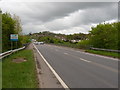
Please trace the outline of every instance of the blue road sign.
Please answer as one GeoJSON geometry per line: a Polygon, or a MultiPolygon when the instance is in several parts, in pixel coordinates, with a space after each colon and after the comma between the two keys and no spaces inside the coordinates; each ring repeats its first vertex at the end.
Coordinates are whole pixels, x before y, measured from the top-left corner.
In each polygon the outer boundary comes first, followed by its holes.
{"type": "Polygon", "coordinates": [[[10,40],[13,41],[18,41],[18,34],[11,34],[10,36],[10,40]]]}

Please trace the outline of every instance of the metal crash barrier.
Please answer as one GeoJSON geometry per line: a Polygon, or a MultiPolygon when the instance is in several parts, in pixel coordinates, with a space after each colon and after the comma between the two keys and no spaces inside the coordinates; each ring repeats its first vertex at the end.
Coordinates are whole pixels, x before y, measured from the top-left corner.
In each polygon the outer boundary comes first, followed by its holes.
{"type": "Polygon", "coordinates": [[[25,49],[25,45],[24,47],[12,50],[8,51],[5,52],[0,54],[0,59],[1,59],[15,52],[20,50],[25,49]]]}

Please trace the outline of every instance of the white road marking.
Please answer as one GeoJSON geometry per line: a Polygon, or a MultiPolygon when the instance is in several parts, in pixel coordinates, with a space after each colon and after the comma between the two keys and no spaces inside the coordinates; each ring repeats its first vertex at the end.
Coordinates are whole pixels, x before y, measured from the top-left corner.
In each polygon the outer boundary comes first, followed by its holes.
{"type": "MultiPolygon", "coordinates": [[[[77,50],[69,49],[69,50],[76,52],[85,54],[93,56],[97,56],[98,57],[104,58],[115,61],[120,61],[120,59],[116,58],[109,57],[100,55],[89,53],[77,50]]],[[[63,49],[63,48],[59,46],[55,46],[61,49],[63,49]]],[[[64,48],[67,50],[68,50],[68,49],[64,48]]]]}
{"type": "Polygon", "coordinates": [[[95,56],[107,59],[115,61],[120,61],[119,59],[110,57],[100,55],[89,53],[80,51],[76,51],[76,52],[85,54],[93,56],[95,56]]]}
{"type": "Polygon", "coordinates": [[[44,61],[48,66],[53,73],[61,84],[64,88],[66,90],[71,90],[69,88],[62,79],[52,67],[43,56],[41,53],[34,44],[33,45],[39,54],[43,59],[44,61]]]}
{"type": "Polygon", "coordinates": [[[63,53],[67,55],[69,54],[67,53],[63,53]]]}
{"type": "Polygon", "coordinates": [[[79,59],[86,62],[92,62],[87,60],[86,60],[82,58],[79,59]]]}

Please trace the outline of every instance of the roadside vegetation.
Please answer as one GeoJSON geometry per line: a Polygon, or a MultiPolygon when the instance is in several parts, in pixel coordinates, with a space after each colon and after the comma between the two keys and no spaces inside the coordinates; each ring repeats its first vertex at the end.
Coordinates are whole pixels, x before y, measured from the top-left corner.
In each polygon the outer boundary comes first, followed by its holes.
{"type": "Polygon", "coordinates": [[[5,88],[38,88],[37,81],[37,77],[36,72],[35,63],[32,50],[24,50],[17,52],[7,57],[2,60],[3,61],[2,64],[3,71],[2,74],[2,87],[5,88]]]}
{"type": "MultiPolygon", "coordinates": [[[[83,49],[88,50],[91,48],[89,47],[100,48],[107,49],[120,50],[120,35],[117,34],[120,34],[120,22],[116,22],[114,23],[106,23],[98,24],[96,27],[92,27],[90,31],[89,30],[89,34],[86,34],[80,33],[67,35],[63,34],[57,34],[47,31],[32,34],[31,37],[37,40],[38,41],[42,41],[46,43],[53,44],[57,45],[70,47],[75,48],[83,49]]],[[[104,54],[104,55],[116,57],[116,55],[114,56],[108,52],[105,52],[109,54],[110,55],[104,54]]],[[[93,53],[98,52],[98,51],[92,50],[93,53]]],[[[102,51],[99,52],[103,53],[101,52],[105,53],[102,51]]],[[[96,53],[99,54],[101,53],[96,53]]]]}
{"type": "MultiPolygon", "coordinates": [[[[2,59],[2,88],[38,88],[37,83],[37,77],[36,72],[35,63],[32,50],[25,50],[27,49],[20,51],[14,53],[9,56],[2,59]]],[[[2,52],[5,52],[11,50],[11,48],[10,34],[18,34],[17,48],[16,46],[16,42],[14,40],[13,43],[13,47],[12,49],[14,49],[22,47],[30,43],[30,36],[28,35],[24,35],[22,32],[22,30],[21,21],[19,17],[15,15],[11,15],[10,13],[3,13],[1,14],[2,18],[2,43],[0,43],[2,47],[2,52]]]]}
{"type": "MultiPolygon", "coordinates": [[[[10,13],[2,13],[2,38],[3,36],[2,40],[2,44],[1,42],[2,46],[2,52],[4,52],[10,50],[11,48],[10,34],[18,34],[19,36],[18,37],[17,48],[22,47],[23,45],[24,44],[30,42],[29,37],[30,36],[24,35],[22,34],[22,30],[21,21],[19,17],[15,15],[11,15],[10,13]]],[[[13,49],[15,49],[16,47],[16,42],[13,42],[13,49]]]]}
{"type": "Polygon", "coordinates": [[[120,58],[120,53],[111,52],[103,51],[91,50],[86,50],[86,52],[97,54],[103,55],[106,56],[110,56],[116,58],[120,58]]]}
{"type": "Polygon", "coordinates": [[[110,23],[104,24],[100,24],[95,27],[92,27],[92,30],[90,31],[90,35],[89,39],[90,43],[92,46],[93,47],[100,48],[111,49],[120,50],[120,35],[119,37],[120,31],[120,22],[115,22],[117,23],[108,24],[110,23]]]}
{"type": "Polygon", "coordinates": [[[57,34],[50,32],[46,31],[44,32],[36,33],[32,34],[32,38],[36,39],[38,41],[44,41],[46,43],[59,44],[64,45],[68,45],[70,44],[75,46],[76,44],[76,47],[85,49],[86,47],[90,47],[101,48],[108,49],[119,50],[120,48],[120,41],[119,37],[120,38],[118,34],[120,34],[120,22],[116,22],[111,24],[108,23],[100,24],[95,27],[92,27],[89,33],[90,34],[77,33],[79,34],[72,34],[68,35],[62,34],[57,34]]]}

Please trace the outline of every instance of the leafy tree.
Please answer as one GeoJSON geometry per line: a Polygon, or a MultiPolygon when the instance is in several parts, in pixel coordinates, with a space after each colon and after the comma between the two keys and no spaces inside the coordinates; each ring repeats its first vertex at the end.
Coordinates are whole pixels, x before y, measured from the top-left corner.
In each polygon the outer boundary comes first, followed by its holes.
{"type": "Polygon", "coordinates": [[[15,24],[14,29],[15,33],[19,34],[20,36],[22,34],[22,30],[21,21],[19,17],[14,14],[13,19],[15,20],[15,24]]]}
{"type": "Polygon", "coordinates": [[[108,24],[110,23],[104,24],[100,24],[96,26],[98,27],[92,27],[92,30],[90,31],[90,35],[89,39],[92,46],[95,47],[99,48],[114,49],[119,49],[120,47],[119,48],[118,44],[120,41],[118,39],[118,34],[120,31],[119,32],[120,28],[119,30],[118,27],[120,24],[120,22],[116,23],[108,24]]]}
{"type": "MultiPolygon", "coordinates": [[[[17,44],[18,45],[17,48],[18,48],[22,46],[23,43],[26,43],[25,40],[27,41],[28,37],[22,35],[22,29],[20,19],[18,16],[14,15],[14,17],[11,16],[10,13],[3,13],[2,16],[2,52],[12,49],[11,48],[10,34],[18,34],[19,35],[18,38],[19,38],[17,44]]],[[[13,44],[13,49],[15,49],[16,47],[16,42],[12,42],[13,44]]]]}
{"type": "Polygon", "coordinates": [[[2,50],[5,51],[9,49],[10,49],[11,44],[10,46],[11,43],[10,42],[10,34],[14,33],[15,19],[14,21],[9,13],[5,13],[3,14],[2,15],[2,50]]]}

